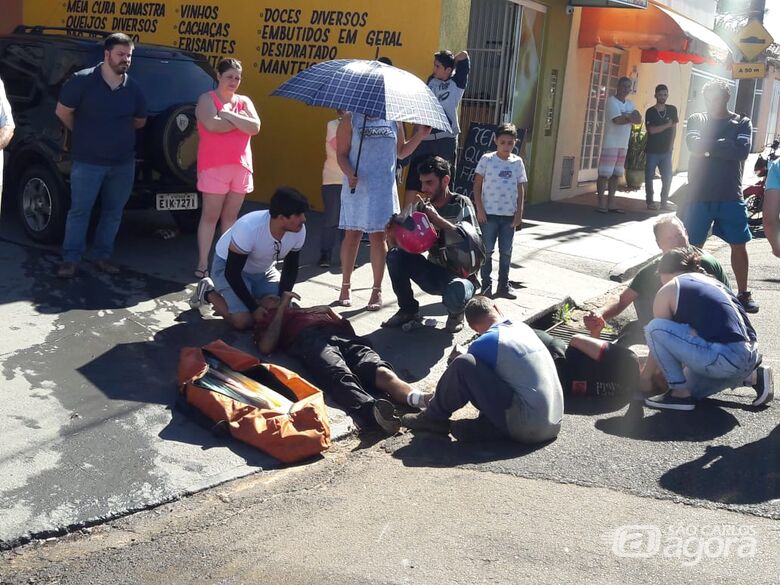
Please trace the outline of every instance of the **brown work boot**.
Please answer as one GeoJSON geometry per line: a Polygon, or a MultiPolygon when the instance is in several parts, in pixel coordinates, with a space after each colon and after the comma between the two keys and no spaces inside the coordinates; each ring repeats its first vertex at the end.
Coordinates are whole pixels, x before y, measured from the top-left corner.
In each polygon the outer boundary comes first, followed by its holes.
{"type": "Polygon", "coordinates": [[[118,266],[110,261],[101,259],[95,261],[95,265],[98,269],[98,270],[107,274],[114,275],[119,274],[120,270],[118,266]]]}
{"type": "Polygon", "coordinates": [[[71,279],[75,277],[78,271],[78,263],[65,261],[60,264],[57,271],[57,277],[63,279],[71,279]]]}

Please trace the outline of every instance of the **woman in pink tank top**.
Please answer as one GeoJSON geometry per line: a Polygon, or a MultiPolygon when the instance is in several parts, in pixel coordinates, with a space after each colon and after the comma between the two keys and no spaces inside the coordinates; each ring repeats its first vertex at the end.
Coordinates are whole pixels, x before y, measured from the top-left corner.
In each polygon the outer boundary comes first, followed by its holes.
{"type": "Polygon", "coordinates": [[[217,65],[218,83],[217,89],[200,95],[196,109],[199,138],[197,165],[198,177],[198,190],[202,192],[202,209],[197,235],[199,257],[195,277],[202,278],[209,276],[208,260],[218,220],[222,234],[234,224],[246,194],[253,190],[250,138],[259,132],[261,123],[255,107],[249,98],[236,93],[241,81],[242,67],[237,59],[224,59],[217,65]]]}

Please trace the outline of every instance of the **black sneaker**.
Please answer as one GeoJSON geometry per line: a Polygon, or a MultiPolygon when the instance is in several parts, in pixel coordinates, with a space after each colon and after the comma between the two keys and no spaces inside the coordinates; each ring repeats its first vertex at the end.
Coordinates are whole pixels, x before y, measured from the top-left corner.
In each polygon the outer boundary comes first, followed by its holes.
{"type": "Polygon", "coordinates": [[[753,387],[756,391],[757,397],[752,403],[753,406],[761,406],[767,404],[772,401],[774,397],[773,376],[773,370],[769,367],[759,366],[756,371],[757,375],[757,382],[753,387]]]}
{"type": "Polygon", "coordinates": [[[493,298],[503,298],[513,300],[517,299],[517,295],[512,291],[512,289],[508,287],[499,287],[496,292],[493,296],[493,298]]]}
{"type": "Polygon", "coordinates": [[[480,290],[479,295],[489,298],[492,298],[492,285],[486,285],[488,286],[483,286],[480,290]]]}
{"type": "Polygon", "coordinates": [[[65,261],[60,264],[56,273],[58,278],[63,279],[71,279],[75,277],[78,272],[78,263],[65,261]]]}
{"type": "Polygon", "coordinates": [[[450,428],[450,424],[449,420],[443,421],[434,420],[429,418],[424,411],[423,412],[406,414],[400,418],[401,425],[410,429],[420,431],[426,431],[445,435],[449,434],[450,428]]]}
{"type": "Polygon", "coordinates": [[[453,333],[457,333],[463,329],[464,313],[450,313],[445,324],[445,328],[447,332],[453,333]]]}
{"type": "Polygon", "coordinates": [[[393,406],[388,400],[382,399],[377,399],[374,403],[372,409],[374,419],[378,427],[386,434],[390,436],[394,435],[400,431],[400,420],[395,414],[395,410],[393,406]]]}
{"type": "Polygon", "coordinates": [[[199,281],[193,294],[188,301],[191,308],[196,309],[204,305],[209,304],[206,298],[207,294],[215,289],[212,279],[209,277],[205,277],[199,281]]]}
{"type": "Polygon", "coordinates": [[[744,291],[746,292],[739,293],[737,297],[744,309],[746,313],[754,314],[759,312],[759,305],[752,299],[752,295],[750,291],[744,291]]]}
{"type": "Polygon", "coordinates": [[[322,253],[319,258],[317,264],[319,267],[328,268],[331,266],[331,263],[327,253],[322,253]]]}
{"type": "Polygon", "coordinates": [[[411,321],[416,321],[421,322],[422,318],[419,312],[411,313],[399,310],[387,320],[381,323],[381,327],[390,328],[400,327],[411,321]]]}
{"type": "Polygon", "coordinates": [[[682,398],[673,396],[671,390],[661,395],[645,399],[645,405],[651,408],[668,410],[691,411],[696,407],[693,398],[689,397],[682,398]]]}

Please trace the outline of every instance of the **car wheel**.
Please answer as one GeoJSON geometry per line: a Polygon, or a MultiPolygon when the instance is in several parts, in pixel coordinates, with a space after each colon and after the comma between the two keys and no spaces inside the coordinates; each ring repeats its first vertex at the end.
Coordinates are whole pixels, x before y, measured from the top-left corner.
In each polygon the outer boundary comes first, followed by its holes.
{"type": "Polygon", "coordinates": [[[26,233],[33,241],[49,244],[58,244],[62,242],[69,203],[69,196],[67,188],[61,178],[47,167],[43,165],[33,165],[24,172],[18,185],[17,197],[19,215],[26,233]]]}
{"type": "Polygon", "coordinates": [[[182,232],[190,234],[196,232],[199,224],[201,213],[201,209],[195,210],[173,211],[171,213],[176,224],[182,232]]]}

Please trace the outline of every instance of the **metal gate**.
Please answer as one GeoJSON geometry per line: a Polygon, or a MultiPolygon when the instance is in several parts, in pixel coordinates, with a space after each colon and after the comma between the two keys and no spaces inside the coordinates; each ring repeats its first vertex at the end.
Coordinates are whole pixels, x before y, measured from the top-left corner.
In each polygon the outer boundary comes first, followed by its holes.
{"type": "Polygon", "coordinates": [[[520,39],[521,7],[507,0],[480,0],[471,2],[470,19],[467,50],[470,54],[472,75],[461,103],[460,122],[461,128],[466,132],[472,121],[498,124],[511,121],[512,111],[512,99],[517,71],[517,49],[520,39]]]}

